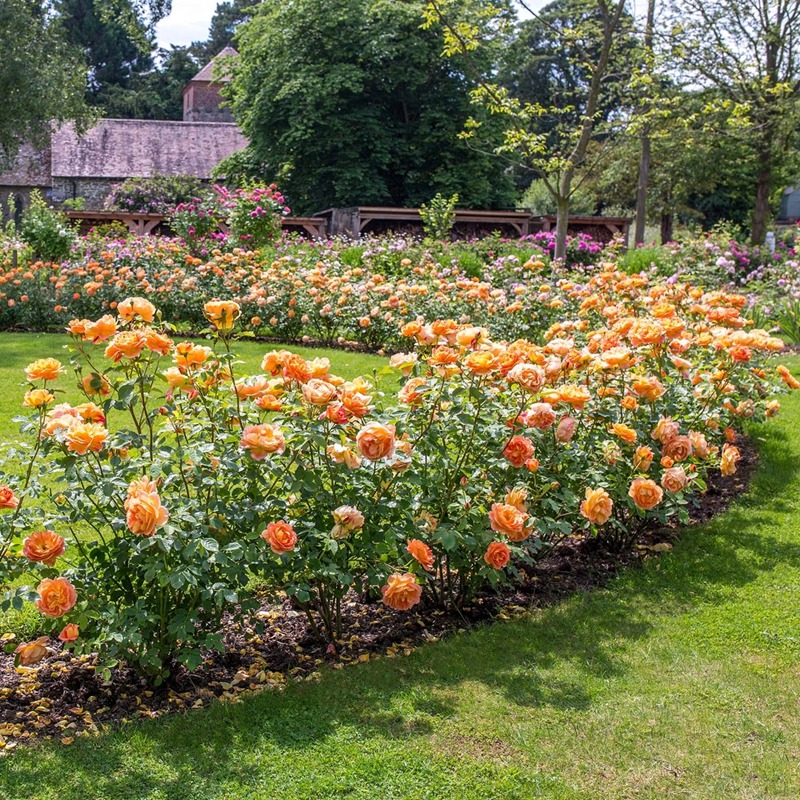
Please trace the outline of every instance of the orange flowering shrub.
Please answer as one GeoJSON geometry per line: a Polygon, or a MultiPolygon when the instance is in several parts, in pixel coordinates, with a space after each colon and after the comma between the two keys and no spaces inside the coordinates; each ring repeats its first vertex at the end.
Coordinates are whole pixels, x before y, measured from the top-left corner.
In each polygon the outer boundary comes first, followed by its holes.
{"type": "MultiPolygon", "coordinates": [[[[745,420],[761,421],[777,412],[775,393],[793,386],[793,376],[768,364],[783,344],[741,317],[742,297],[679,284],[650,286],[642,276],[626,276],[607,266],[585,283],[535,288],[563,311],[535,339],[500,340],[489,328],[440,317],[404,322],[398,335],[405,345],[389,362],[399,378],[396,397],[384,397],[368,379],[346,380],[330,372],[329,362],[275,349],[265,354],[259,374],[237,375],[233,336],[246,315],[237,302],[216,300],[202,312],[212,326],[207,343],[174,342],[157,309],[137,295],[119,304],[116,316],[71,322],[73,380],[86,396],[77,406],[57,402],[56,381],[65,381],[65,368],[53,358],[28,367],[28,398],[23,429],[27,441],[10,449],[10,457],[28,465],[26,475],[0,486],[0,553],[5,578],[30,573],[35,587],[11,591],[5,604],[32,601],[68,648],[99,651],[106,665],[123,658],[157,679],[170,671],[173,660],[196,666],[203,647],[220,647],[221,615],[234,604],[249,609],[253,576],[291,597],[322,636],[342,634],[341,600],[351,590],[402,612],[423,602],[460,607],[485,587],[520,579],[520,567],[571,534],[597,535],[616,548],[632,542],[646,519],[686,518],[689,499],[701,496],[710,470],[732,475],[740,458],[735,432],[745,420]]],[[[47,651],[34,641],[16,654],[28,664],[47,651]]]]}

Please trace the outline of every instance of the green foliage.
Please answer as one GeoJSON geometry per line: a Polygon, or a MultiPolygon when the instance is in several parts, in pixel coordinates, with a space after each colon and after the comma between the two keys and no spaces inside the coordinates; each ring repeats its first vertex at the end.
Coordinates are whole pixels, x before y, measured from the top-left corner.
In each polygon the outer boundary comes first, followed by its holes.
{"type": "Polygon", "coordinates": [[[304,0],[289,5],[276,0],[259,3],[251,21],[239,28],[237,43],[241,57],[228,90],[235,117],[252,144],[250,162],[267,168],[252,177],[278,181],[300,214],[332,206],[373,205],[418,205],[434,192],[458,193],[464,205],[490,208],[511,204],[511,186],[499,160],[469,147],[457,137],[470,113],[469,89],[472,84],[463,58],[441,59],[438,32],[420,30],[421,2],[388,3],[381,0],[304,0]]]}
{"type": "Polygon", "coordinates": [[[146,178],[129,178],[113,187],[105,201],[105,207],[112,210],[146,213],[154,213],[165,214],[172,211],[178,205],[211,193],[211,189],[202,180],[190,175],[157,175],[146,178]]]}
{"type": "Polygon", "coordinates": [[[449,238],[455,221],[455,209],[459,199],[458,193],[448,198],[444,197],[441,193],[437,193],[429,204],[420,204],[419,213],[423,223],[423,229],[426,237],[435,240],[445,240],[449,238]]]}
{"type": "MultiPolygon", "coordinates": [[[[551,192],[542,180],[534,180],[525,191],[520,201],[521,206],[538,215],[551,215],[557,212],[556,202],[551,192]]],[[[597,199],[589,188],[581,186],[570,197],[570,214],[592,214],[596,211],[597,199]]]]}
{"type": "Polygon", "coordinates": [[[789,344],[796,345],[800,345],[800,301],[796,298],[791,298],[778,305],[775,316],[781,335],[789,344]]]}
{"type": "Polygon", "coordinates": [[[48,206],[38,191],[32,191],[30,197],[30,205],[23,213],[20,231],[21,238],[31,247],[37,258],[46,261],[58,262],[66,259],[76,238],[76,234],[64,214],[48,206]]]}

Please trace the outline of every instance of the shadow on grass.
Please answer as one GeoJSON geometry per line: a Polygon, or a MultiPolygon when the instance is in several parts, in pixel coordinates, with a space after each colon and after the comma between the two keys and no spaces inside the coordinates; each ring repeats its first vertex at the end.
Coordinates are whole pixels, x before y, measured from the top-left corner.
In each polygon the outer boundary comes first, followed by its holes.
{"type": "Polygon", "coordinates": [[[319,746],[343,729],[352,729],[359,738],[389,742],[400,739],[410,743],[433,732],[439,720],[456,717],[465,687],[473,683],[501,696],[513,716],[516,709],[550,708],[567,712],[589,710],[593,701],[592,687],[631,669],[625,656],[631,645],[652,635],[659,616],[681,614],[690,602],[710,603],[783,564],[800,565],[800,546],[790,513],[797,514],[798,455],[785,431],[769,428],[761,445],[762,463],[749,493],[722,517],[687,531],[673,553],[640,569],[630,569],[605,588],[544,610],[517,622],[491,624],[420,649],[411,656],[323,672],[320,682],[290,686],[284,693],[267,692],[235,705],[220,705],[182,717],[131,726],[97,740],[83,741],[68,749],[49,747],[42,763],[34,751],[6,764],[16,786],[57,787],[63,799],[67,787],[78,797],[145,797],[154,792],[169,798],[199,798],[196,789],[200,780],[204,796],[222,792],[236,780],[247,786],[262,753],[280,749],[280,760],[291,766],[292,759],[319,746]]]}

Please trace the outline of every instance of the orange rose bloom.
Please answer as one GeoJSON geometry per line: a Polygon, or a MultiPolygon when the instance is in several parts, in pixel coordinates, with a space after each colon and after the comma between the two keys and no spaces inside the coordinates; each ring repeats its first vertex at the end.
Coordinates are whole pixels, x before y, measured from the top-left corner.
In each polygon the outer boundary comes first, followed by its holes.
{"type": "Polygon", "coordinates": [[[401,611],[407,611],[420,602],[422,595],[422,586],[417,582],[413,573],[402,574],[396,573],[389,576],[387,583],[381,590],[384,604],[393,609],[401,611]]]}
{"type": "Polygon", "coordinates": [[[544,370],[539,366],[527,363],[519,363],[510,370],[507,377],[510,383],[515,383],[525,390],[533,393],[538,392],[543,388],[546,381],[546,376],[544,370]]]}
{"type": "Polygon", "coordinates": [[[782,380],[789,388],[794,389],[800,388],[800,382],[791,373],[785,365],[779,365],[776,369],[782,380]]]}
{"type": "Polygon", "coordinates": [[[644,478],[636,478],[631,485],[628,493],[631,498],[638,507],[644,510],[648,510],[653,508],[661,502],[663,498],[663,490],[652,480],[644,478]]]}
{"type": "Polygon", "coordinates": [[[628,444],[632,444],[637,441],[637,432],[633,429],[626,425],[621,423],[615,423],[610,427],[610,432],[614,434],[628,444]]]}
{"type": "Polygon", "coordinates": [[[148,323],[153,322],[156,310],[154,305],[144,298],[138,297],[130,297],[119,303],[117,307],[117,312],[122,319],[129,322],[138,319],[148,323]]]}
{"type": "Polygon", "coordinates": [[[128,490],[128,496],[124,504],[126,512],[126,520],[129,530],[133,533],[144,536],[152,536],[156,530],[166,524],[169,518],[169,513],[162,505],[155,483],[144,477],[131,483],[128,490]]]}
{"type": "Polygon", "coordinates": [[[181,342],[176,346],[175,353],[175,360],[178,367],[186,369],[199,366],[206,362],[213,355],[213,351],[208,347],[194,344],[191,342],[181,342]]]}
{"type": "Polygon", "coordinates": [[[524,488],[514,488],[506,492],[505,503],[518,509],[519,511],[527,513],[527,506],[526,502],[527,498],[527,490],[524,488]]]}
{"type": "Polygon", "coordinates": [[[163,355],[167,355],[170,351],[173,345],[173,341],[167,336],[149,329],[145,331],[145,346],[151,351],[163,355]]]}
{"type": "Polygon", "coordinates": [[[305,383],[312,377],[310,364],[305,359],[298,355],[290,353],[285,356],[283,363],[283,377],[288,380],[293,380],[299,383],[305,383]]]}
{"type": "Polygon", "coordinates": [[[386,425],[376,422],[371,422],[361,428],[356,438],[357,445],[361,454],[370,461],[377,461],[383,458],[391,458],[395,450],[396,442],[394,426],[386,425]]]}
{"type": "Polygon", "coordinates": [[[647,446],[639,446],[634,453],[633,462],[634,467],[637,471],[646,472],[650,469],[654,456],[653,450],[647,446]]]}
{"type": "Polygon", "coordinates": [[[85,393],[90,396],[98,395],[101,396],[108,396],[111,392],[111,388],[109,383],[103,376],[96,373],[91,373],[83,377],[81,384],[85,393]]]}
{"type": "MultiPolygon", "coordinates": [[[[361,418],[367,415],[372,409],[371,403],[372,397],[359,389],[359,387],[349,382],[342,387],[341,403],[340,405],[344,413],[345,417],[349,414],[357,418],[361,418]]],[[[331,421],[338,422],[337,418],[328,417],[331,421]]]]}
{"type": "Polygon", "coordinates": [[[292,525],[285,521],[270,522],[261,534],[261,538],[270,545],[273,552],[279,555],[292,551],[296,546],[298,539],[297,535],[292,525]]]}
{"type": "Polygon", "coordinates": [[[79,633],[79,626],[74,623],[69,623],[63,628],[58,637],[61,642],[68,643],[77,640],[79,633]]]}
{"type": "Polygon", "coordinates": [[[407,551],[426,571],[430,571],[433,567],[435,560],[433,553],[430,547],[419,539],[409,539],[407,542],[407,551]]]}
{"type": "Polygon", "coordinates": [[[689,438],[692,446],[693,454],[700,459],[704,459],[708,457],[709,453],[709,448],[705,435],[699,432],[689,431],[689,438]]]}
{"type": "Polygon", "coordinates": [[[670,418],[661,417],[651,434],[651,438],[664,444],[680,434],[680,424],[670,418]]]}
{"type": "Polygon", "coordinates": [[[682,491],[688,483],[688,479],[684,469],[682,466],[667,468],[661,478],[661,484],[663,488],[670,492],[675,493],[682,491]]]}
{"type": "Polygon", "coordinates": [[[119,362],[123,357],[134,359],[140,356],[146,344],[146,336],[144,332],[139,330],[133,331],[125,331],[116,335],[107,347],[105,351],[105,356],[111,359],[115,362],[119,362]]]}
{"type": "Polygon", "coordinates": [[[587,402],[592,398],[589,390],[584,386],[566,385],[558,388],[559,397],[564,402],[570,405],[577,410],[581,410],[587,402]]]}
{"type": "Polygon", "coordinates": [[[232,329],[241,312],[239,304],[232,301],[222,301],[216,300],[205,303],[204,308],[204,313],[207,319],[220,331],[227,331],[232,329]]]}
{"type": "Polygon", "coordinates": [[[477,375],[481,376],[485,376],[498,369],[499,365],[497,357],[492,353],[488,351],[472,351],[464,360],[464,365],[477,375]]]}
{"type": "Polygon", "coordinates": [[[639,396],[647,400],[653,401],[659,398],[666,392],[665,388],[655,376],[644,376],[634,380],[632,384],[633,391],[639,396]]]}
{"type": "Polygon", "coordinates": [[[0,509],[13,509],[17,508],[19,504],[19,500],[14,494],[13,490],[7,485],[0,485],[0,509]]]}
{"type": "Polygon", "coordinates": [[[421,389],[427,388],[427,382],[425,378],[419,377],[414,378],[410,378],[403,386],[398,394],[398,399],[403,403],[407,405],[418,405],[424,400],[425,394],[421,389]]]}
{"type": "Polygon", "coordinates": [[[65,552],[65,540],[60,536],[49,530],[34,532],[23,541],[23,555],[33,562],[40,562],[50,567],[54,566],[55,560],[65,552]]]}
{"type": "Polygon", "coordinates": [[[345,464],[348,468],[353,469],[357,468],[362,464],[361,456],[354,451],[340,444],[336,443],[328,446],[326,452],[334,462],[341,464],[345,464]]]}
{"type": "Polygon", "coordinates": [[[263,460],[268,454],[281,453],[285,450],[285,441],[282,431],[276,426],[267,423],[246,427],[242,433],[240,447],[250,451],[251,458],[258,461],[263,460]]]}
{"type": "Polygon", "coordinates": [[[432,366],[444,366],[456,363],[459,357],[458,351],[451,347],[445,345],[441,345],[434,348],[427,360],[428,364],[432,366]]]}
{"type": "Polygon", "coordinates": [[[33,382],[37,380],[52,381],[56,380],[63,371],[61,363],[54,358],[46,358],[37,360],[26,367],[25,370],[26,377],[29,382],[33,382]]]}
{"type": "Polygon", "coordinates": [[[118,330],[116,321],[111,315],[105,315],[93,323],[92,321],[86,321],[83,332],[84,339],[96,344],[104,341],[110,338],[116,334],[118,330]]]}
{"type": "Polygon", "coordinates": [[[556,415],[551,405],[547,403],[534,403],[525,416],[525,422],[528,427],[533,427],[539,429],[546,429],[550,427],[555,423],[556,415]]]}
{"type": "Polygon", "coordinates": [[[492,542],[488,547],[484,555],[484,560],[486,564],[495,569],[502,569],[509,563],[510,557],[510,550],[506,544],[502,542],[492,542]]]}
{"type": "Polygon", "coordinates": [[[77,601],[77,594],[73,585],[66,578],[60,577],[55,579],[45,579],[38,584],[37,591],[39,598],[35,604],[38,610],[46,616],[56,618],[61,617],[72,609],[77,601]]]}
{"type": "Polygon", "coordinates": [[[503,503],[494,503],[491,508],[489,515],[489,519],[492,530],[505,535],[513,542],[518,542],[524,540],[530,535],[530,531],[526,527],[526,523],[529,518],[528,514],[509,504],[503,503]]]}
{"type": "Polygon", "coordinates": [[[690,438],[684,435],[676,436],[668,441],[664,446],[662,451],[662,455],[670,458],[676,462],[684,461],[692,455],[692,446],[690,438]]]}
{"type": "Polygon", "coordinates": [[[26,392],[23,399],[23,406],[31,408],[39,408],[46,405],[55,400],[55,396],[46,389],[34,389],[26,392]]]}
{"type": "Polygon", "coordinates": [[[721,456],[721,471],[723,475],[728,476],[735,474],[737,470],[737,462],[742,458],[738,448],[730,444],[724,444],[721,456]]]}
{"type": "Polygon", "coordinates": [[[79,455],[84,455],[88,452],[100,452],[108,439],[108,431],[103,425],[96,423],[83,423],[79,422],[68,427],[65,434],[65,439],[68,450],[79,455]]]}
{"type": "Polygon", "coordinates": [[[43,636],[31,642],[20,644],[13,653],[17,656],[18,663],[22,666],[30,666],[34,665],[43,659],[50,651],[48,646],[49,640],[48,636],[43,636]]]}
{"type": "Polygon", "coordinates": [[[611,516],[613,507],[613,502],[610,496],[605,489],[601,488],[594,489],[588,488],[585,491],[585,500],[581,503],[580,510],[581,515],[596,525],[602,525],[606,523],[611,516]]]}
{"type": "Polygon", "coordinates": [[[336,398],[337,392],[337,388],[326,381],[312,377],[307,383],[302,386],[302,393],[305,400],[312,405],[324,406],[336,398]]]}
{"type": "Polygon", "coordinates": [[[526,462],[530,458],[534,455],[535,449],[533,444],[529,439],[518,435],[510,439],[503,451],[503,455],[510,464],[516,468],[521,468],[526,462]]]}

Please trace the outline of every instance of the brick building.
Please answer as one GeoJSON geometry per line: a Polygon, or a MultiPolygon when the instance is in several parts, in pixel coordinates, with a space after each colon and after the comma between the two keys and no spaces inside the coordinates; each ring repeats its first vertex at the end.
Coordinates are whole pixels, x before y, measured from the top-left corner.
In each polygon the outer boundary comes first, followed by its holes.
{"type": "Polygon", "coordinates": [[[233,121],[230,111],[223,105],[219,90],[226,76],[211,78],[216,59],[237,55],[233,48],[226,48],[191,80],[184,90],[184,121],[163,121],[120,119],[103,119],[81,136],[70,123],[54,130],[46,146],[39,148],[23,145],[12,164],[0,174],[0,200],[4,219],[9,215],[9,200],[13,199],[18,212],[28,205],[31,191],[38,190],[50,202],[57,205],[69,199],[85,198],[87,209],[100,209],[112,186],[130,177],[150,177],[154,175],[190,175],[209,181],[213,169],[223,159],[246,146],[248,142],[233,121]]]}

